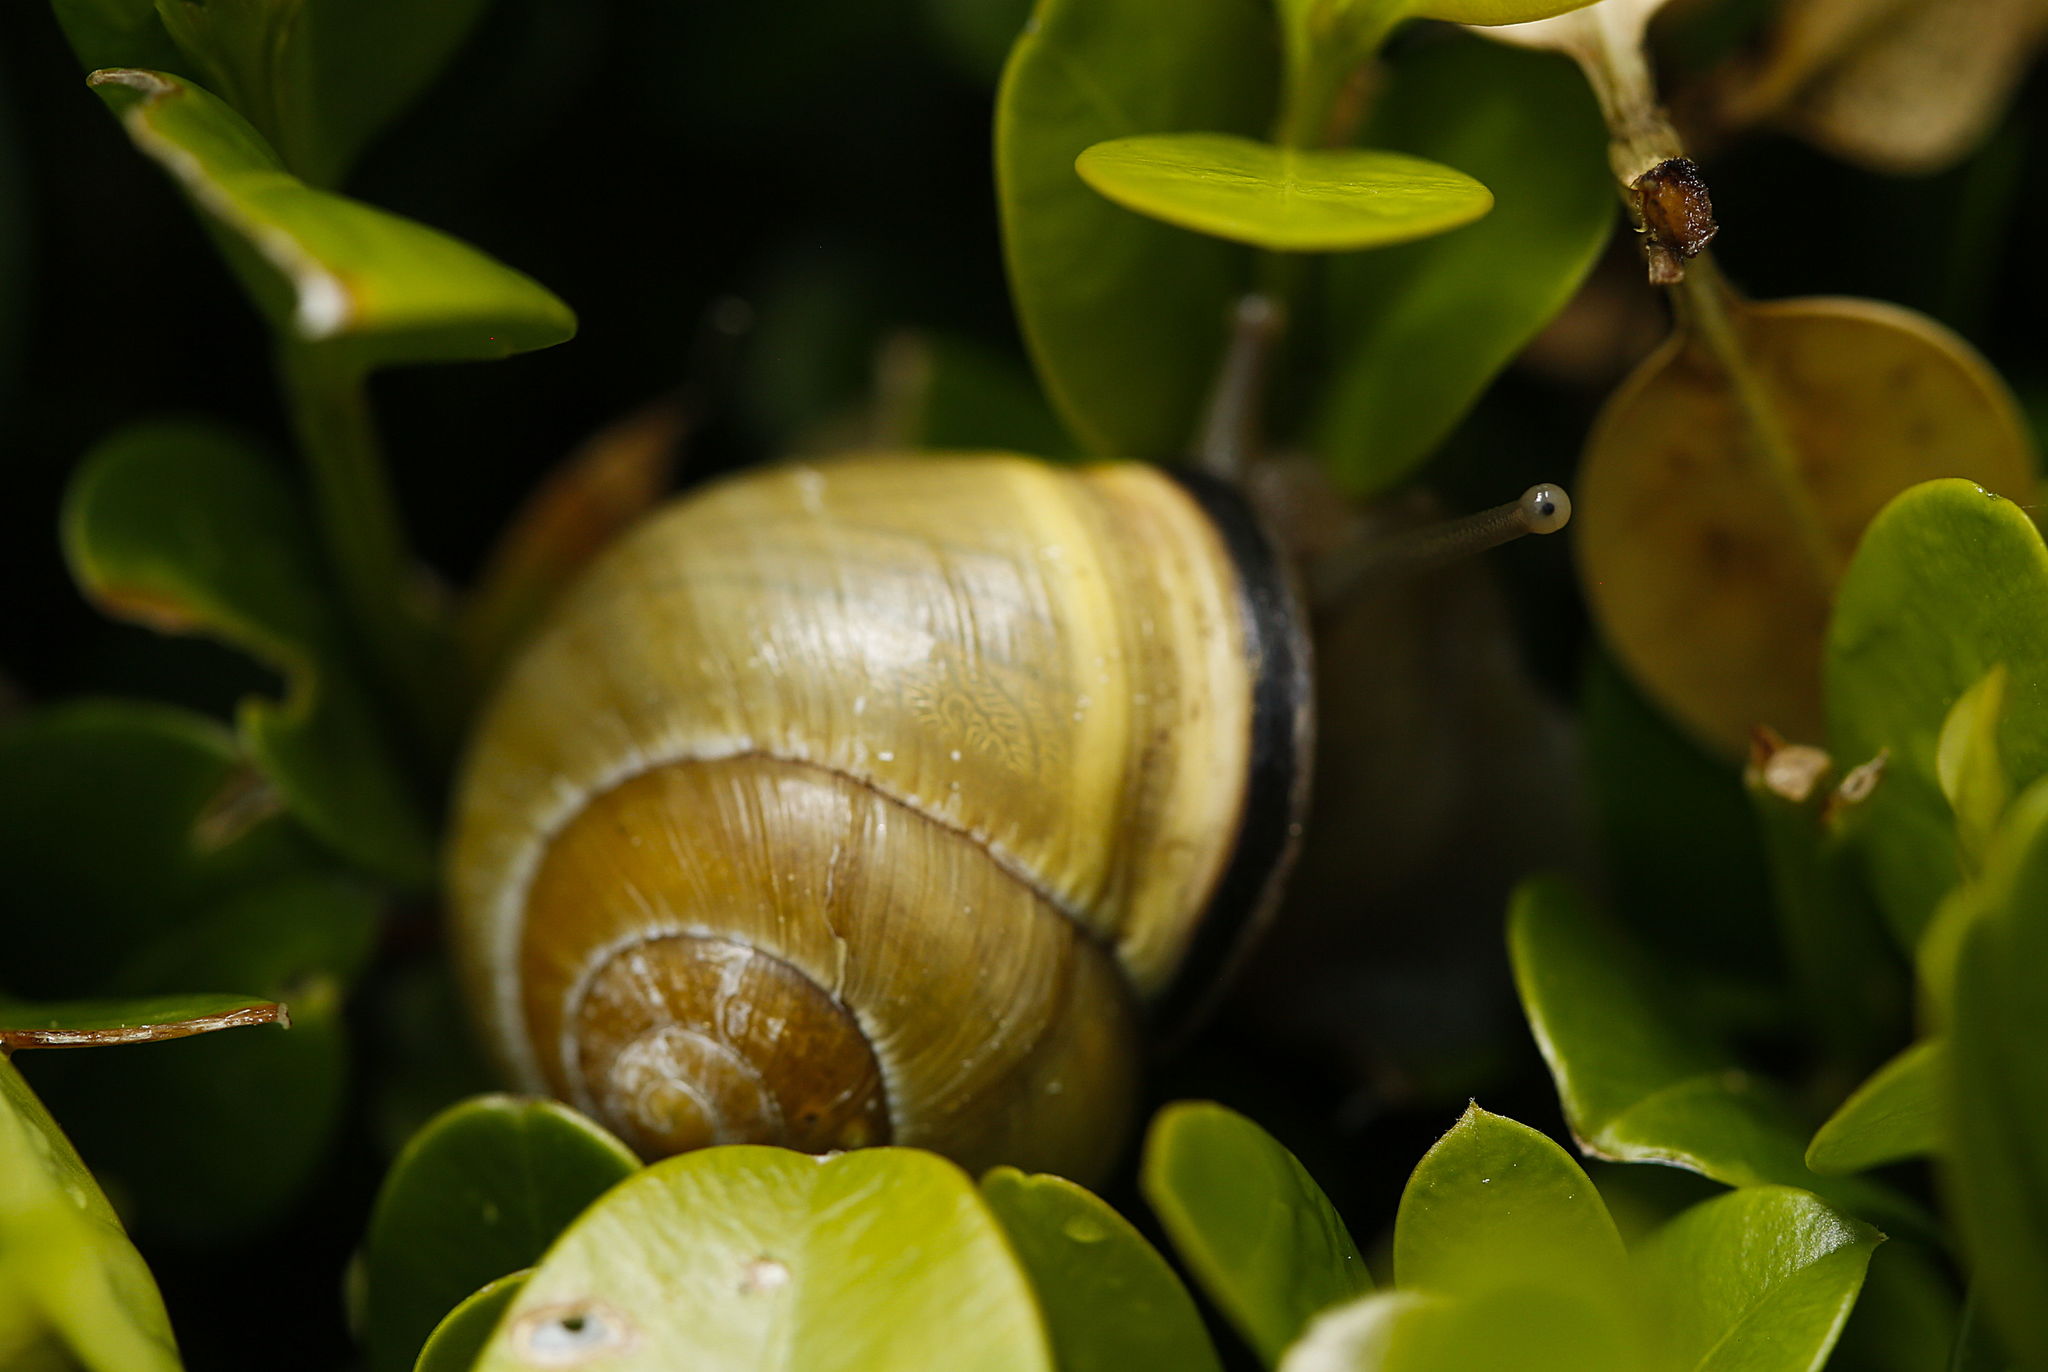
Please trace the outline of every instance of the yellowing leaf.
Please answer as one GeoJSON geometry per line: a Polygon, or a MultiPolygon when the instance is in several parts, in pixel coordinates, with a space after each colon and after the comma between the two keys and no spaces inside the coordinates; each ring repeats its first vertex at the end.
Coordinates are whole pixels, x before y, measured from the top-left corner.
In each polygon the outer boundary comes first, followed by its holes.
{"type": "Polygon", "coordinates": [[[1614,395],[1597,422],[1577,485],[1577,551],[1586,592],[1611,648],[1641,687],[1700,740],[1734,757],[1759,723],[1795,738],[1824,737],[1820,684],[1821,647],[1837,581],[1866,524],[1893,495],[1923,480],[1958,475],[2024,502],[2035,484],[2032,442],[2004,383],[1966,343],[1933,321],[1899,307],[1851,299],[1808,299],[1755,305],[1729,300],[1728,323],[1750,371],[1746,386],[1697,332],[1682,330],[1614,395]]]}
{"type": "Polygon", "coordinates": [[[1835,155],[1877,170],[1907,174],[1936,172],[1968,155],[1998,122],[2048,29],[2048,4],[2040,0],[1807,0],[1783,6],[1763,59],[1723,96],[1722,117],[1737,126],[1764,120],[1779,122],[1835,155]]]}

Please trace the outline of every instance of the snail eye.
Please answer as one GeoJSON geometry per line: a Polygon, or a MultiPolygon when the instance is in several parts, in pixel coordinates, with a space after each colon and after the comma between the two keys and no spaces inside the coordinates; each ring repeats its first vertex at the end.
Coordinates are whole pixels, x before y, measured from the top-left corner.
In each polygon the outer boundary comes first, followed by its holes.
{"type": "Polygon", "coordinates": [[[1552,533],[1564,527],[1570,519],[1572,510],[1570,498],[1563,488],[1549,484],[1539,484],[1526,491],[1519,502],[1521,517],[1530,532],[1540,534],[1552,533]]]}
{"type": "Polygon", "coordinates": [[[601,1355],[624,1350],[633,1344],[631,1324],[619,1312],[594,1299],[542,1307],[521,1317],[513,1329],[513,1344],[526,1363],[537,1368],[576,1368],[601,1355]]]}

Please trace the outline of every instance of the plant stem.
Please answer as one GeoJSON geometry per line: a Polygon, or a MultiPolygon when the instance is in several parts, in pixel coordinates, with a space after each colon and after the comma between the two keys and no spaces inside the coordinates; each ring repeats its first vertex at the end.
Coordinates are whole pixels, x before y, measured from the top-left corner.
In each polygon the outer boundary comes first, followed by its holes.
{"type": "Polygon", "coordinates": [[[1194,462],[1200,469],[1241,487],[1247,470],[1262,448],[1264,411],[1271,355],[1285,328],[1285,312],[1272,296],[1255,292],[1241,296],[1233,310],[1230,336],[1197,439],[1194,462]]]}
{"type": "Polygon", "coordinates": [[[1843,569],[1844,559],[1829,532],[1803,476],[1798,448],[1783,420],[1781,410],[1750,357],[1737,314],[1746,307],[1726,281],[1709,253],[1694,259],[1684,279],[1672,286],[1674,308],[1684,331],[1702,347],[1728,380],[1732,397],[1748,431],[1751,455],[1760,461],[1762,473],[1791,515],[1808,567],[1824,595],[1830,595],[1843,569]]]}
{"type": "Polygon", "coordinates": [[[448,669],[453,657],[438,650],[446,636],[406,539],[369,408],[363,371],[355,363],[334,359],[327,351],[287,341],[281,347],[280,366],[300,447],[311,477],[316,514],[330,567],[340,591],[349,630],[370,660],[373,677],[406,731],[436,766],[451,754],[459,695],[448,669]]]}

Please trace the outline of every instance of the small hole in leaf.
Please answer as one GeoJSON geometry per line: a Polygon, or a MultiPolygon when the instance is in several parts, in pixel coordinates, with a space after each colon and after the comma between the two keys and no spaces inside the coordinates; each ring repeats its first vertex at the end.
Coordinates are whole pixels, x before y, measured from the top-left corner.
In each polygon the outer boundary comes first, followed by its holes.
{"type": "Polygon", "coordinates": [[[530,1366],[554,1368],[580,1367],[603,1355],[625,1351],[636,1341],[633,1327],[622,1313],[600,1301],[589,1299],[540,1307],[520,1317],[512,1328],[513,1347],[530,1366]]]}

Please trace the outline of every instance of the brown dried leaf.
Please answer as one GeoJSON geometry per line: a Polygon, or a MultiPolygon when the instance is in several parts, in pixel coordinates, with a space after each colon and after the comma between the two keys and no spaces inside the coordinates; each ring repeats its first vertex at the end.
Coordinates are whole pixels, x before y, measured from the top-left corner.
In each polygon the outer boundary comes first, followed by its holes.
{"type": "Polygon", "coordinates": [[[545,479],[504,530],[462,614],[460,628],[477,680],[486,682],[574,577],[615,536],[661,499],[671,483],[688,418],[681,404],[669,401],[646,406],[594,435],[545,479]]]}
{"type": "Polygon", "coordinates": [[[1731,306],[1732,325],[1797,457],[1800,480],[1834,557],[1825,576],[1815,567],[1790,504],[1777,494],[1729,377],[1705,346],[1684,331],[1676,335],[1611,398],[1595,427],[1577,484],[1576,544],[1582,579],[1609,644],[1640,685],[1694,735],[1733,758],[1741,755],[1754,725],[1767,724],[1794,738],[1825,737],[1820,680],[1821,649],[1835,583],[1867,522],[1892,495],[1922,480],[1959,475],[2026,503],[2037,480],[2031,439],[2003,382],[1966,343],[1925,316],[1873,301],[1819,298],[1731,306]]]}
{"type": "Polygon", "coordinates": [[[1723,98],[1721,117],[1735,127],[1773,119],[1836,156],[1879,171],[1908,174],[1935,172],[1965,157],[1999,120],[2048,29],[2048,0],[1787,0],[1762,60],[1735,80],[1723,98]]]}

